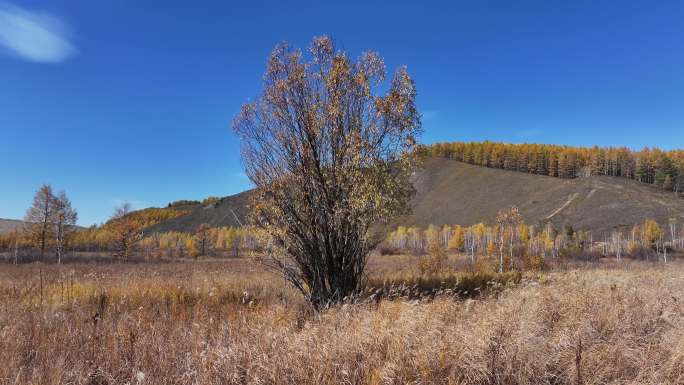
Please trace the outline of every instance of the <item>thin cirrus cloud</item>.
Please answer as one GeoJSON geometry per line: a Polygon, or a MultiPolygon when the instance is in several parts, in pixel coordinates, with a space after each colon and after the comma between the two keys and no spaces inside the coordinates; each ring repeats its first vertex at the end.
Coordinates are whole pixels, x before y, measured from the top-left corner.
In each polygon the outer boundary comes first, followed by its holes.
{"type": "Polygon", "coordinates": [[[7,51],[23,59],[35,62],[48,63],[60,63],[70,58],[78,52],[76,48],[68,39],[69,32],[65,23],[55,16],[41,12],[29,11],[9,3],[0,3],[0,47],[4,47],[7,51]]]}

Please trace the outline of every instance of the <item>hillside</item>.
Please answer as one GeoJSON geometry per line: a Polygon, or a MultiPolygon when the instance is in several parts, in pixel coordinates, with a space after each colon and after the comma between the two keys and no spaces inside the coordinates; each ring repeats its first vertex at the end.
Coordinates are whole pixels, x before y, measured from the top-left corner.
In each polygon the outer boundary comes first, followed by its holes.
{"type": "MultiPolygon", "coordinates": [[[[439,157],[426,159],[423,169],[415,176],[416,195],[412,203],[414,212],[399,219],[390,226],[399,225],[459,224],[469,225],[481,222],[492,223],[500,209],[517,205],[526,223],[531,224],[551,221],[558,229],[569,223],[576,229],[591,230],[597,234],[643,222],[645,218],[652,218],[664,224],[674,216],[684,223],[684,200],[655,187],[624,178],[598,176],[564,179],[476,166],[439,157]]],[[[188,214],[158,224],[147,229],[147,233],[174,231],[193,232],[202,222],[215,226],[238,226],[245,221],[249,191],[223,198],[215,205],[192,204],[175,208],[188,211],[188,214]]]]}
{"type": "Polygon", "coordinates": [[[415,183],[417,191],[412,214],[398,220],[400,224],[413,224],[424,226],[431,224],[457,224],[469,225],[481,222],[493,222],[498,210],[513,205],[517,205],[526,222],[530,224],[551,221],[559,228],[570,223],[574,228],[591,230],[597,233],[603,233],[617,227],[631,226],[635,223],[641,223],[647,217],[666,224],[669,218],[674,217],[684,220],[684,199],[674,197],[673,193],[624,178],[598,176],[570,179],[564,179],[482,167],[442,158],[430,158],[425,163],[423,170],[417,175],[415,183]]]}
{"type": "Polygon", "coordinates": [[[171,219],[150,227],[145,230],[146,233],[156,233],[172,231],[193,232],[204,222],[214,227],[230,226],[237,227],[244,223],[247,212],[247,205],[249,190],[238,194],[222,198],[218,203],[206,205],[197,203],[173,207],[175,209],[188,212],[188,214],[171,219]]]}
{"type": "Polygon", "coordinates": [[[24,224],[24,222],[20,220],[6,219],[1,219],[0,217],[0,234],[8,233],[24,224]]]}
{"type": "MultiPolygon", "coordinates": [[[[684,198],[677,198],[671,193],[650,185],[623,178],[603,176],[595,176],[565,179],[471,165],[441,157],[431,157],[426,160],[422,169],[415,175],[414,182],[417,192],[412,204],[412,214],[399,218],[388,226],[392,228],[398,225],[416,225],[420,226],[450,224],[470,225],[481,222],[492,223],[500,209],[516,205],[527,224],[532,224],[550,221],[559,229],[568,223],[576,229],[592,230],[597,235],[605,233],[615,228],[624,228],[651,218],[665,225],[670,218],[678,218],[680,223],[684,222],[684,198]]],[[[178,210],[188,213],[161,222],[146,229],[147,234],[172,231],[193,232],[204,222],[214,227],[227,226],[239,226],[246,222],[249,191],[222,198],[212,205],[196,202],[160,209],[162,213],[168,210],[178,210]]],[[[18,220],[0,219],[0,234],[10,231],[24,223],[18,220]]]]}
{"type": "MultiPolygon", "coordinates": [[[[9,219],[4,219],[0,218],[0,235],[9,233],[13,230],[21,227],[27,223],[21,220],[9,219]]],[[[74,229],[78,231],[85,229],[80,226],[73,226],[74,229]]]]}

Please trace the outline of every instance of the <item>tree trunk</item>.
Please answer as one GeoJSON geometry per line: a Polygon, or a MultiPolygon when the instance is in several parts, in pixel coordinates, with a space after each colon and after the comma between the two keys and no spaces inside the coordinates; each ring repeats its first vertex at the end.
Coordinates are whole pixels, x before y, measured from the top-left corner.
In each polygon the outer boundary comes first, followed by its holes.
{"type": "Polygon", "coordinates": [[[15,238],[14,247],[14,264],[17,265],[18,263],[18,238],[15,238]]]}

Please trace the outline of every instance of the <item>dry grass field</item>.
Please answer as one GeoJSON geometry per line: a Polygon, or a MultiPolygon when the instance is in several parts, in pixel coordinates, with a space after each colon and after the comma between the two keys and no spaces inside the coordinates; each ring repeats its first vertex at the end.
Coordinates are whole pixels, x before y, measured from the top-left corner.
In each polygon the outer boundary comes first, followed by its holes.
{"type": "MultiPolygon", "coordinates": [[[[522,279],[474,298],[440,294],[422,299],[365,300],[330,309],[317,315],[307,311],[302,299],[281,281],[250,261],[245,259],[228,261],[124,264],[8,265],[0,266],[0,384],[509,384],[684,384],[684,263],[650,264],[633,262],[576,267],[563,271],[524,274],[522,279]]],[[[381,280],[392,271],[407,277],[413,273],[411,257],[384,257],[371,260],[371,280],[381,280]]]]}

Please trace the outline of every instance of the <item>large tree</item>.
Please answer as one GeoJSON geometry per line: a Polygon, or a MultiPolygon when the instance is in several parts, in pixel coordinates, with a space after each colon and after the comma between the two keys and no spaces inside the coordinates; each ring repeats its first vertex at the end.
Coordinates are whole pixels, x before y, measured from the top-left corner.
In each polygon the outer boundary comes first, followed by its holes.
{"type": "Polygon", "coordinates": [[[55,198],[52,188],[48,183],[41,186],[36,193],[32,204],[25,216],[25,221],[28,222],[27,227],[27,231],[33,245],[40,250],[40,258],[43,258],[46,250],[53,238],[52,226],[54,222],[55,210],[55,198]]]}
{"type": "Polygon", "coordinates": [[[242,155],[247,174],[256,187],[251,207],[251,218],[256,225],[266,230],[273,240],[269,253],[273,265],[317,308],[341,300],[359,289],[368,251],[374,245],[369,236],[370,225],[405,210],[412,190],[409,178],[415,162],[415,139],[420,131],[420,117],[415,104],[416,92],[413,81],[404,66],[397,70],[381,96],[380,91],[385,79],[385,66],[381,57],[372,52],[364,53],[355,61],[336,49],[328,36],[313,39],[307,58],[301,51],[286,44],[279,44],[271,54],[264,77],[264,92],[256,101],[244,105],[233,126],[242,141],[242,155]]]}

